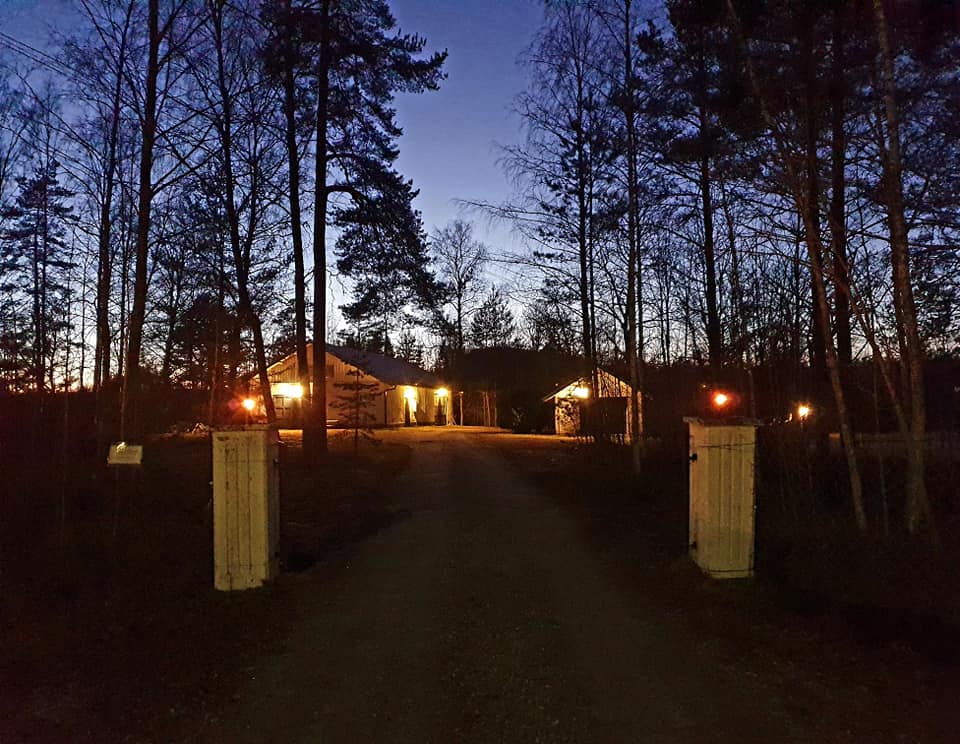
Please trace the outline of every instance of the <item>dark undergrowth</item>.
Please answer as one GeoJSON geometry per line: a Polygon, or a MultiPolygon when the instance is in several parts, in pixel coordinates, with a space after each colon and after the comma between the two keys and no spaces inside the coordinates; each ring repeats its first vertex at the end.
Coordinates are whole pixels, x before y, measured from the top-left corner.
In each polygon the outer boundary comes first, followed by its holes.
{"type": "MultiPolygon", "coordinates": [[[[179,721],[215,725],[214,714],[242,681],[256,656],[279,651],[284,629],[297,613],[291,575],[255,591],[224,593],[213,590],[210,439],[203,436],[162,437],[146,445],[142,471],[111,472],[88,460],[73,458],[66,470],[28,457],[3,461],[0,508],[0,660],[0,741],[95,741],[204,739],[203,730],[180,731],[179,721]]],[[[282,446],[281,553],[284,572],[291,573],[403,517],[378,508],[380,485],[405,466],[410,452],[401,445],[364,446],[356,458],[335,441],[328,462],[315,474],[302,466],[297,444],[282,446]]]]}
{"type": "MultiPolygon", "coordinates": [[[[772,473],[769,462],[758,462],[755,565],[755,581],[718,582],[704,577],[687,557],[688,505],[688,464],[685,454],[654,444],[647,449],[639,477],[630,473],[629,451],[624,447],[582,443],[562,449],[556,446],[541,453],[501,448],[506,456],[555,499],[578,514],[596,545],[615,560],[630,562],[634,568],[631,578],[649,582],[649,590],[678,605],[699,603],[705,593],[715,599],[752,608],[758,607],[849,628],[863,643],[908,647],[938,663],[960,665],[960,600],[958,527],[949,501],[955,498],[950,462],[932,462],[930,472],[931,494],[938,508],[941,543],[938,548],[923,539],[909,538],[889,525],[884,535],[875,509],[872,533],[863,536],[855,530],[848,505],[842,497],[845,480],[842,464],[836,456],[816,467],[812,483],[826,483],[822,493],[808,493],[808,481],[793,472],[772,473]]],[[[865,470],[865,488],[874,490],[870,498],[875,505],[879,469],[865,470]]],[[[896,494],[898,464],[886,461],[888,492],[896,494]]]]}
{"type": "Polygon", "coordinates": [[[758,484],[756,578],[722,581],[706,577],[687,555],[688,488],[686,454],[651,446],[644,459],[642,475],[631,475],[627,449],[556,442],[528,448],[500,447],[517,469],[576,518],[626,596],[640,597],[640,613],[660,612],[666,621],[684,628],[693,643],[711,647],[734,669],[762,669],[773,693],[822,722],[823,730],[836,732],[836,741],[955,741],[960,714],[955,702],[960,692],[960,630],[957,623],[958,592],[956,567],[960,553],[946,543],[939,551],[912,540],[858,536],[843,510],[823,510],[819,523],[808,519],[803,531],[773,508],[763,511],[763,484],[758,484]],[[850,690],[866,691],[853,710],[850,690]]]}

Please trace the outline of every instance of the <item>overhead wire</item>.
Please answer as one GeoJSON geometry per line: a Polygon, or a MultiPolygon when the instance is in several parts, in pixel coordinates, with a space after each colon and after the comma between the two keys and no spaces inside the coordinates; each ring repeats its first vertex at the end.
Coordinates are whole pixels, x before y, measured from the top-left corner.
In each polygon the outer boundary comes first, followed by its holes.
{"type": "Polygon", "coordinates": [[[0,30],[0,45],[5,46],[15,53],[48,70],[67,77],[71,76],[71,70],[54,57],[43,51],[0,30]]]}

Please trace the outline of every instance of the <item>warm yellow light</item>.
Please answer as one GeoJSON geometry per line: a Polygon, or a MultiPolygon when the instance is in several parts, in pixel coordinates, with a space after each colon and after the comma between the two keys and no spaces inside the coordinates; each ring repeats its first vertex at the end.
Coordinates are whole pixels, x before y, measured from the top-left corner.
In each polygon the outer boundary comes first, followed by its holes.
{"type": "Polygon", "coordinates": [[[436,396],[439,398],[444,398],[449,395],[449,391],[445,388],[441,387],[436,390],[436,396]]]}
{"type": "Polygon", "coordinates": [[[303,394],[303,386],[297,383],[279,383],[277,386],[277,394],[284,397],[295,398],[302,398],[303,394]]]}
{"type": "Polygon", "coordinates": [[[797,414],[800,419],[804,420],[810,416],[812,412],[812,408],[806,404],[800,404],[797,408],[797,414]]]}
{"type": "Polygon", "coordinates": [[[730,396],[723,392],[718,392],[713,395],[712,401],[714,406],[718,408],[722,408],[726,406],[730,401],[730,396]]]}
{"type": "Polygon", "coordinates": [[[408,386],[404,390],[403,396],[408,400],[412,401],[417,399],[417,393],[416,388],[408,386]]]}
{"type": "Polygon", "coordinates": [[[245,398],[242,402],[243,408],[250,412],[255,408],[256,402],[251,398],[245,398]]]}
{"type": "Polygon", "coordinates": [[[590,395],[590,391],[588,387],[578,386],[572,390],[573,396],[582,399],[587,399],[590,395]]]}

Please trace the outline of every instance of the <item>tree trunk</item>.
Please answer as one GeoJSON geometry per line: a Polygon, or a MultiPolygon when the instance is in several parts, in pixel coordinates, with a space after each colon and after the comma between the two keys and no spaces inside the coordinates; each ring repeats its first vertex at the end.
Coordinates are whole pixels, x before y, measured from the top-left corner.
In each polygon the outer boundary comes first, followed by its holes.
{"type": "MultiPolygon", "coordinates": [[[[837,354],[832,335],[827,334],[824,339],[825,343],[825,363],[837,409],[841,439],[847,462],[851,488],[851,498],[857,527],[862,532],[866,532],[868,525],[863,499],[862,486],[856,456],[854,438],[841,380],[837,354]]],[[[822,260],[822,247],[816,227],[812,222],[805,222],[810,265],[815,298],[815,308],[823,328],[829,327],[829,308],[826,292],[822,260]]],[[[800,204],[801,209],[809,213],[809,206],[800,204]]]]}
{"type": "Polygon", "coordinates": [[[745,364],[746,348],[746,342],[748,334],[741,279],[740,254],[737,244],[736,230],[729,204],[726,189],[721,180],[720,187],[722,208],[727,230],[727,237],[731,258],[731,299],[733,318],[733,325],[735,336],[732,340],[731,347],[737,364],[741,365],[745,364]]]}
{"type": "Polygon", "coordinates": [[[701,194],[702,220],[704,233],[703,244],[705,267],[707,323],[706,331],[710,366],[715,376],[722,363],[722,334],[718,307],[714,223],[714,210],[712,200],[711,153],[711,139],[706,87],[707,69],[701,29],[700,46],[698,57],[698,69],[700,80],[699,100],[697,104],[698,114],[698,133],[700,150],[698,184],[701,194]]]}
{"type": "Polygon", "coordinates": [[[161,36],[159,25],[159,0],[148,0],[148,48],[143,109],[141,154],[139,167],[138,212],[136,238],[133,304],[129,320],[128,343],[126,355],[126,372],[122,395],[120,418],[120,440],[139,441],[142,435],[139,409],[140,389],[140,363],[143,327],[145,318],[147,293],[147,271],[153,190],[152,178],[153,160],[157,126],[157,85],[160,72],[159,55],[161,36]]]}
{"type": "Polygon", "coordinates": [[[222,323],[224,312],[225,283],[225,260],[222,241],[217,241],[217,301],[214,320],[214,334],[212,348],[209,354],[210,364],[210,386],[208,408],[208,422],[210,426],[214,426],[218,423],[219,398],[222,381],[222,363],[221,359],[222,345],[222,323]]]}
{"type": "MultiPolygon", "coordinates": [[[[576,175],[577,203],[577,237],[579,268],[578,284],[579,290],[582,322],[581,327],[582,354],[588,365],[592,368],[592,347],[590,323],[588,271],[587,211],[586,160],[582,98],[583,94],[582,78],[578,76],[577,85],[577,122],[575,138],[577,177],[576,175]]],[[[598,391],[594,390],[594,396],[598,391]]]]}
{"type": "Polygon", "coordinates": [[[101,388],[109,380],[110,368],[110,344],[109,303],[112,278],[112,265],[110,248],[111,238],[111,217],[114,187],[117,165],[117,155],[127,39],[134,3],[130,2],[127,6],[117,57],[116,75],[111,110],[111,125],[108,137],[103,189],[101,199],[98,230],[98,251],[96,313],[96,332],[93,389],[95,396],[95,415],[99,450],[104,442],[101,388]]]}
{"type": "MultiPolygon", "coordinates": [[[[784,168],[798,213],[803,216],[814,295],[814,310],[818,313],[822,327],[829,328],[829,308],[826,295],[822,262],[822,246],[817,226],[808,219],[811,212],[801,176],[796,170],[792,154],[777,123],[771,115],[741,28],[739,18],[732,0],[726,0],[727,10],[744,56],[746,67],[753,91],[759,100],[764,121],[773,139],[779,157],[784,168]]],[[[825,336],[825,361],[837,411],[842,445],[846,460],[851,492],[851,502],[857,527],[862,532],[866,532],[868,525],[863,499],[863,489],[857,461],[852,429],[840,377],[836,351],[831,333],[825,336]]]]}
{"type": "MultiPolygon", "coordinates": [[[[216,46],[218,77],[218,86],[222,106],[221,119],[218,124],[225,179],[225,202],[231,245],[237,276],[237,285],[240,313],[253,333],[256,359],[261,394],[268,422],[276,423],[276,414],[271,391],[261,322],[252,301],[249,289],[250,258],[242,249],[239,223],[240,219],[235,200],[235,189],[232,136],[233,118],[233,102],[231,94],[227,87],[222,34],[223,4],[210,9],[216,46]]],[[[254,176],[254,184],[251,188],[249,210],[256,210],[256,176],[254,176]]],[[[247,241],[253,240],[250,234],[247,241]]]]}
{"type": "Polygon", "coordinates": [[[925,483],[925,388],[923,374],[924,350],[920,339],[912,286],[907,227],[904,210],[899,112],[896,97],[894,62],[882,0],[874,0],[873,4],[880,55],[882,90],[887,136],[886,148],[882,148],[883,182],[890,239],[894,302],[898,310],[899,332],[903,340],[903,365],[907,370],[910,429],[907,444],[907,488],[905,512],[906,526],[910,534],[917,534],[925,526],[936,541],[936,531],[925,483]]]}
{"type": "Polygon", "coordinates": [[[456,289],[456,355],[457,363],[461,360],[465,351],[465,342],[463,326],[464,302],[464,291],[461,284],[458,281],[456,289]]]}
{"type": "Polygon", "coordinates": [[[849,365],[852,361],[851,320],[850,314],[845,197],[845,180],[846,146],[844,115],[845,86],[844,81],[844,55],[843,4],[838,4],[834,11],[833,20],[832,56],[830,98],[831,114],[831,185],[830,226],[834,292],[834,330],[836,337],[838,359],[841,365],[849,365]]]}
{"type": "MultiPolygon", "coordinates": [[[[823,255],[819,238],[812,246],[809,242],[809,234],[812,229],[820,237],[820,185],[819,180],[817,87],[816,64],[812,27],[808,22],[803,34],[805,77],[804,165],[806,197],[805,201],[806,211],[802,218],[808,236],[808,251],[817,251],[817,262],[823,267],[823,255]]],[[[810,361],[814,390],[818,390],[826,377],[825,348],[825,337],[830,331],[829,312],[825,323],[814,303],[811,334],[810,361]]],[[[816,288],[813,284],[814,280],[811,274],[811,299],[815,303],[816,288]]]]}
{"type": "Polygon", "coordinates": [[[328,449],[326,424],[327,410],[325,350],[326,337],[326,219],[329,194],[327,184],[328,138],[328,111],[330,87],[329,74],[330,36],[329,32],[330,0],[322,0],[321,19],[322,27],[319,52],[318,81],[315,127],[316,132],[315,153],[315,202],[313,226],[313,247],[314,269],[313,293],[314,313],[313,342],[313,366],[312,375],[313,397],[308,419],[309,425],[305,425],[303,444],[305,459],[317,465],[328,449]]]}
{"type": "Polygon", "coordinates": [[[627,145],[625,154],[627,158],[628,278],[626,305],[627,327],[626,352],[630,369],[631,396],[630,402],[631,450],[631,467],[634,474],[640,474],[642,467],[641,452],[639,396],[641,383],[637,343],[637,310],[638,220],[639,187],[637,169],[637,147],[632,79],[633,75],[632,50],[633,39],[631,17],[632,0],[624,0],[624,71],[624,111],[627,145]]]}
{"type": "Polygon", "coordinates": [[[284,76],[284,100],[285,132],[289,178],[289,202],[291,233],[294,257],[294,283],[295,337],[298,379],[304,393],[300,401],[301,424],[308,413],[311,397],[309,362],[307,355],[306,314],[306,281],[300,196],[300,157],[297,142],[296,111],[296,84],[294,64],[292,14],[292,0],[286,0],[287,43],[284,76]]]}
{"type": "Polygon", "coordinates": [[[124,204],[123,212],[124,216],[124,234],[121,251],[121,267],[118,329],[117,360],[117,375],[125,379],[125,357],[127,345],[127,338],[130,271],[130,250],[129,227],[133,222],[127,210],[128,205],[124,204]]]}
{"type": "Polygon", "coordinates": [[[717,286],[713,210],[711,195],[710,163],[708,155],[702,154],[700,161],[700,174],[699,185],[701,192],[703,225],[704,231],[704,254],[706,277],[707,336],[709,357],[711,369],[715,372],[720,368],[722,361],[722,341],[717,296],[717,286]]]}
{"type": "Polygon", "coordinates": [[[796,230],[794,241],[793,271],[792,280],[793,299],[790,345],[791,360],[795,372],[798,376],[802,365],[802,341],[803,335],[801,325],[801,320],[803,316],[802,310],[805,305],[805,295],[803,291],[802,274],[801,246],[803,241],[803,216],[798,213],[796,230]]]}
{"type": "Polygon", "coordinates": [[[38,214],[38,224],[34,225],[33,244],[31,263],[33,291],[32,304],[32,322],[34,337],[34,347],[31,354],[31,361],[33,380],[37,394],[42,397],[45,387],[45,379],[43,357],[42,299],[41,300],[44,283],[41,273],[41,258],[39,242],[39,219],[43,218],[38,214]]]}

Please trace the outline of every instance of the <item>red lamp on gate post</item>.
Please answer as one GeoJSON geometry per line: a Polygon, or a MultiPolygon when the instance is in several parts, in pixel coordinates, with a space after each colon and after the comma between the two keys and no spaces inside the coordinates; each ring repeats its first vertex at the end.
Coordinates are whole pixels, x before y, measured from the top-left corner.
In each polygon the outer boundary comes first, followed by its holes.
{"type": "Polygon", "coordinates": [[[737,408],[741,398],[735,392],[725,389],[715,389],[710,392],[709,399],[709,405],[714,414],[724,417],[731,416],[737,408]]]}

